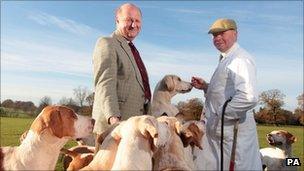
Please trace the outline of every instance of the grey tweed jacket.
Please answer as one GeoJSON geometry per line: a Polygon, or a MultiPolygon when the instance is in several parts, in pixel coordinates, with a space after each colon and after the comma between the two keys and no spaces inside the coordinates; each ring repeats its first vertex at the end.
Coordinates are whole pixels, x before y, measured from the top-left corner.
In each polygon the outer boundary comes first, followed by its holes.
{"type": "Polygon", "coordinates": [[[145,101],[143,82],[137,65],[127,41],[124,37],[120,36],[116,30],[110,37],[103,37],[99,38],[96,44],[93,55],[93,65],[95,93],[92,116],[95,120],[94,132],[99,134],[106,130],[109,127],[108,120],[111,116],[119,116],[123,120],[127,119],[133,116],[149,113],[150,104],[148,103],[145,111],[144,105],[145,101]]]}

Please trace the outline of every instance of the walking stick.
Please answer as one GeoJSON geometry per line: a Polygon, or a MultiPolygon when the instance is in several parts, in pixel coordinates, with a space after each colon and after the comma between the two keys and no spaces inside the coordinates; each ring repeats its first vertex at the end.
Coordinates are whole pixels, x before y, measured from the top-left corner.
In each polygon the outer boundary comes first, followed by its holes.
{"type": "Polygon", "coordinates": [[[234,171],[235,161],[236,146],[237,142],[237,137],[238,129],[239,119],[236,119],[235,123],[234,124],[234,130],[233,139],[232,150],[230,160],[229,171],[234,171]]]}
{"type": "Polygon", "coordinates": [[[220,170],[223,171],[223,144],[224,128],[224,116],[227,105],[232,99],[232,97],[231,97],[227,100],[226,100],[223,106],[222,112],[221,125],[221,139],[220,143],[221,147],[221,154],[220,152],[221,157],[220,155],[221,161],[221,166],[220,170]]]}

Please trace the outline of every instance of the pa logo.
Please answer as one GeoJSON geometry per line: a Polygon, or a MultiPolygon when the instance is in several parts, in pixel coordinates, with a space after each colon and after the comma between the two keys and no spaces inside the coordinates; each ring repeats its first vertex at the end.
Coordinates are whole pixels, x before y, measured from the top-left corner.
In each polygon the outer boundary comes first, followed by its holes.
{"type": "Polygon", "coordinates": [[[285,163],[286,161],[286,166],[301,166],[300,159],[298,158],[286,158],[285,163]]]}

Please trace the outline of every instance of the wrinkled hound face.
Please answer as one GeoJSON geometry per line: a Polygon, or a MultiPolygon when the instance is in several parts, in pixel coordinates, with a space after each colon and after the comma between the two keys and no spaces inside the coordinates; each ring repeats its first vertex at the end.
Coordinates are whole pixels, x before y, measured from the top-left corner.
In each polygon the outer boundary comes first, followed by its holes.
{"type": "Polygon", "coordinates": [[[162,80],[162,81],[167,87],[168,91],[174,91],[180,93],[186,93],[190,91],[191,91],[192,87],[191,83],[189,82],[184,81],[180,79],[181,78],[175,75],[166,75],[162,80]]]}
{"type": "Polygon", "coordinates": [[[270,145],[278,147],[279,146],[283,146],[290,145],[296,141],[296,137],[294,136],[290,133],[284,130],[275,130],[270,133],[266,135],[266,138],[268,142],[270,145]]]}

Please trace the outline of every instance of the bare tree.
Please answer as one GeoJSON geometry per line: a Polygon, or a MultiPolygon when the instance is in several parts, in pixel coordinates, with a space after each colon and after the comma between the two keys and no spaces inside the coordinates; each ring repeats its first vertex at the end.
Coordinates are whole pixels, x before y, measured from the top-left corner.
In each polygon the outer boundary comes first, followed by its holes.
{"type": "Polygon", "coordinates": [[[304,111],[304,93],[303,93],[297,97],[298,105],[298,109],[301,109],[299,110],[304,111]]]}
{"type": "Polygon", "coordinates": [[[80,107],[83,107],[84,105],[85,99],[89,93],[88,89],[86,88],[88,87],[84,87],[78,86],[77,88],[73,89],[74,93],[75,99],[79,104],[80,107]]]}
{"type": "Polygon", "coordinates": [[[78,112],[80,108],[77,104],[73,99],[73,98],[62,97],[59,101],[58,103],[59,105],[63,105],[68,107],[72,109],[76,112],[78,112]]]}
{"type": "Polygon", "coordinates": [[[38,114],[41,110],[42,111],[43,108],[49,105],[52,105],[52,102],[51,97],[47,96],[45,96],[41,98],[39,104],[38,109],[37,107],[37,112],[38,114]]]}
{"type": "Polygon", "coordinates": [[[66,97],[62,97],[58,102],[59,105],[64,105],[68,104],[68,98],[66,97]]]}
{"type": "Polygon", "coordinates": [[[87,99],[85,99],[89,106],[92,108],[94,101],[94,92],[90,94],[85,98],[87,99]]]}
{"type": "Polygon", "coordinates": [[[297,97],[298,105],[299,106],[295,109],[294,113],[295,118],[296,117],[298,122],[300,125],[304,125],[304,93],[303,93],[297,97]]]}
{"type": "Polygon", "coordinates": [[[40,103],[38,104],[43,105],[52,105],[52,102],[51,97],[47,96],[45,96],[40,99],[40,103]]]}
{"type": "Polygon", "coordinates": [[[276,89],[270,89],[272,90],[268,90],[261,93],[259,97],[260,98],[260,102],[265,105],[267,109],[273,113],[274,117],[275,124],[276,122],[277,111],[281,109],[281,108],[284,104],[285,93],[284,95],[280,90],[276,89]]]}
{"type": "Polygon", "coordinates": [[[59,100],[58,104],[61,105],[69,106],[72,105],[77,105],[76,102],[71,98],[63,97],[59,100]]]}

